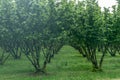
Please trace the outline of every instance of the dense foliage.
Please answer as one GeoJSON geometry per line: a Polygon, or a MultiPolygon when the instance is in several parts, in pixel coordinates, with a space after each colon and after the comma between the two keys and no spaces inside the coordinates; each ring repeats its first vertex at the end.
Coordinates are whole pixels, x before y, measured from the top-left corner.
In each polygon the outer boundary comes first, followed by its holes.
{"type": "Polygon", "coordinates": [[[4,52],[1,55],[0,60],[0,64],[3,64],[7,59],[10,55],[15,59],[19,59],[21,58],[21,54],[24,53],[25,55],[32,64],[37,72],[44,72],[47,64],[50,63],[55,54],[57,54],[64,44],[68,44],[70,45],[79,51],[82,56],[85,57],[92,63],[94,71],[99,70],[101,70],[103,60],[106,53],[110,53],[112,57],[116,55],[116,53],[120,53],[120,22],[119,24],[120,18],[120,1],[118,0],[118,7],[114,6],[113,7],[113,12],[110,12],[109,9],[105,8],[103,12],[101,10],[96,0],[91,0],[79,1],[77,4],[76,1],[69,0],[71,1],[63,0],[60,1],[56,0],[0,0],[0,49],[4,52]],[[100,58],[97,57],[98,54],[102,54],[100,58]]]}

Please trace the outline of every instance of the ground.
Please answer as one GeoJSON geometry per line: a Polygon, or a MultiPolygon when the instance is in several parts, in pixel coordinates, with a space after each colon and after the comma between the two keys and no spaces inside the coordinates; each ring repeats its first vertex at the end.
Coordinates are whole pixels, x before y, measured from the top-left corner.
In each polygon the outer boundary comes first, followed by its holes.
{"type": "Polygon", "coordinates": [[[59,52],[59,53],[55,55],[55,56],[52,60],[50,64],[47,65],[46,74],[42,74],[36,75],[34,73],[34,69],[30,62],[22,55],[23,57],[22,56],[21,60],[14,60],[11,56],[8,60],[4,65],[0,65],[0,80],[120,80],[120,55],[115,56],[117,57],[112,57],[108,54],[107,54],[103,63],[103,72],[92,72],[92,67],[91,63],[87,61],[87,59],[82,57],[79,53],[78,51],[73,48],[69,46],[64,46],[59,52]]]}

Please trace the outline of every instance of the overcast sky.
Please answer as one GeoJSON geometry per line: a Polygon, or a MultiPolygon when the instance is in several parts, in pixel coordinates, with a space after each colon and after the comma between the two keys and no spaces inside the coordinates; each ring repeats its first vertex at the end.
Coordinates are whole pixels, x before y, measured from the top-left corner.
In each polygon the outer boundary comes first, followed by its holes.
{"type": "MultiPolygon", "coordinates": [[[[112,11],[111,7],[114,5],[117,5],[117,1],[115,0],[97,0],[99,5],[101,8],[101,10],[104,10],[104,7],[109,8],[110,6],[110,11],[112,11]]],[[[84,1],[82,0],[76,0],[76,2],[79,1],[84,1]]],[[[61,0],[57,0],[59,1],[61,0]]],[[[67,0],[69,1],[71,0],[67,0]]]]}
{"type": "Polygon", "coordinates": [[[106,7],[106,8],[111,7],[114,5],[118,5],[117,4],[116,0],[98,0],[99,6],[101,6],[103,11],[103,7],[106,7]]]}

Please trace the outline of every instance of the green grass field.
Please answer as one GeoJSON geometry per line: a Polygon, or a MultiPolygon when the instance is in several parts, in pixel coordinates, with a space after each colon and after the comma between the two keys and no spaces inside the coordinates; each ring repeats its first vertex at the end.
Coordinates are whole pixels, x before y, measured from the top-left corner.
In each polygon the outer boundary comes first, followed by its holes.
{"type": "Polygon", "coordinates": [[[35,75],[34,73],[34,69],[29,61],[24,57],[23,56],[21,60],[14,60],[14,59],[10,57],[7,62],[3,65],[0,65],[0,80],[120,80],[120,57],[118,54],[116,57],[112,57],[108,54],[105,58],[104,62],[103,63],[103,72],[92,72],[92,67],[91,63],[86,60],[86,58],[83,58],[76,50],[69,46],[65,46],[60,50],[59,54],[55,55],[55,56],[52,60],[50,64],[47,65],[47,70],[46,68],[47,74],[35,75]]]}

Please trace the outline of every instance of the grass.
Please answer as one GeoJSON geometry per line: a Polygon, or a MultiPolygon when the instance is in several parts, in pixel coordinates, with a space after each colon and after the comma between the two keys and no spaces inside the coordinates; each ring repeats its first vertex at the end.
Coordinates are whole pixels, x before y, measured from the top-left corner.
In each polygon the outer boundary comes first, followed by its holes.
{"type": "Polygon", "coordinates": [[[0,80],[120,80],[120,57],[118,54],[116,57],[112,57],[109,55],[106,56],[105,59],[103,63],[103,72],[92,72],[92,67],[91,63],[87,61],[87,59],[82,57],[79,53],[79,52],[72,48],[73,47],[68,46],[64,46],[60,51],[59,54],[55,55],[55,56],[52,60],[50,64],[47,65],[47,70],[46,68],[47,74],[43,75],[44,74],[38,75],[33,75],[34,69],[29,61],[24,57],[23,56],[21,60],[14,60],[14,59],[10,57],[7,62],[3,65],[0,65],[0,80]]]}

